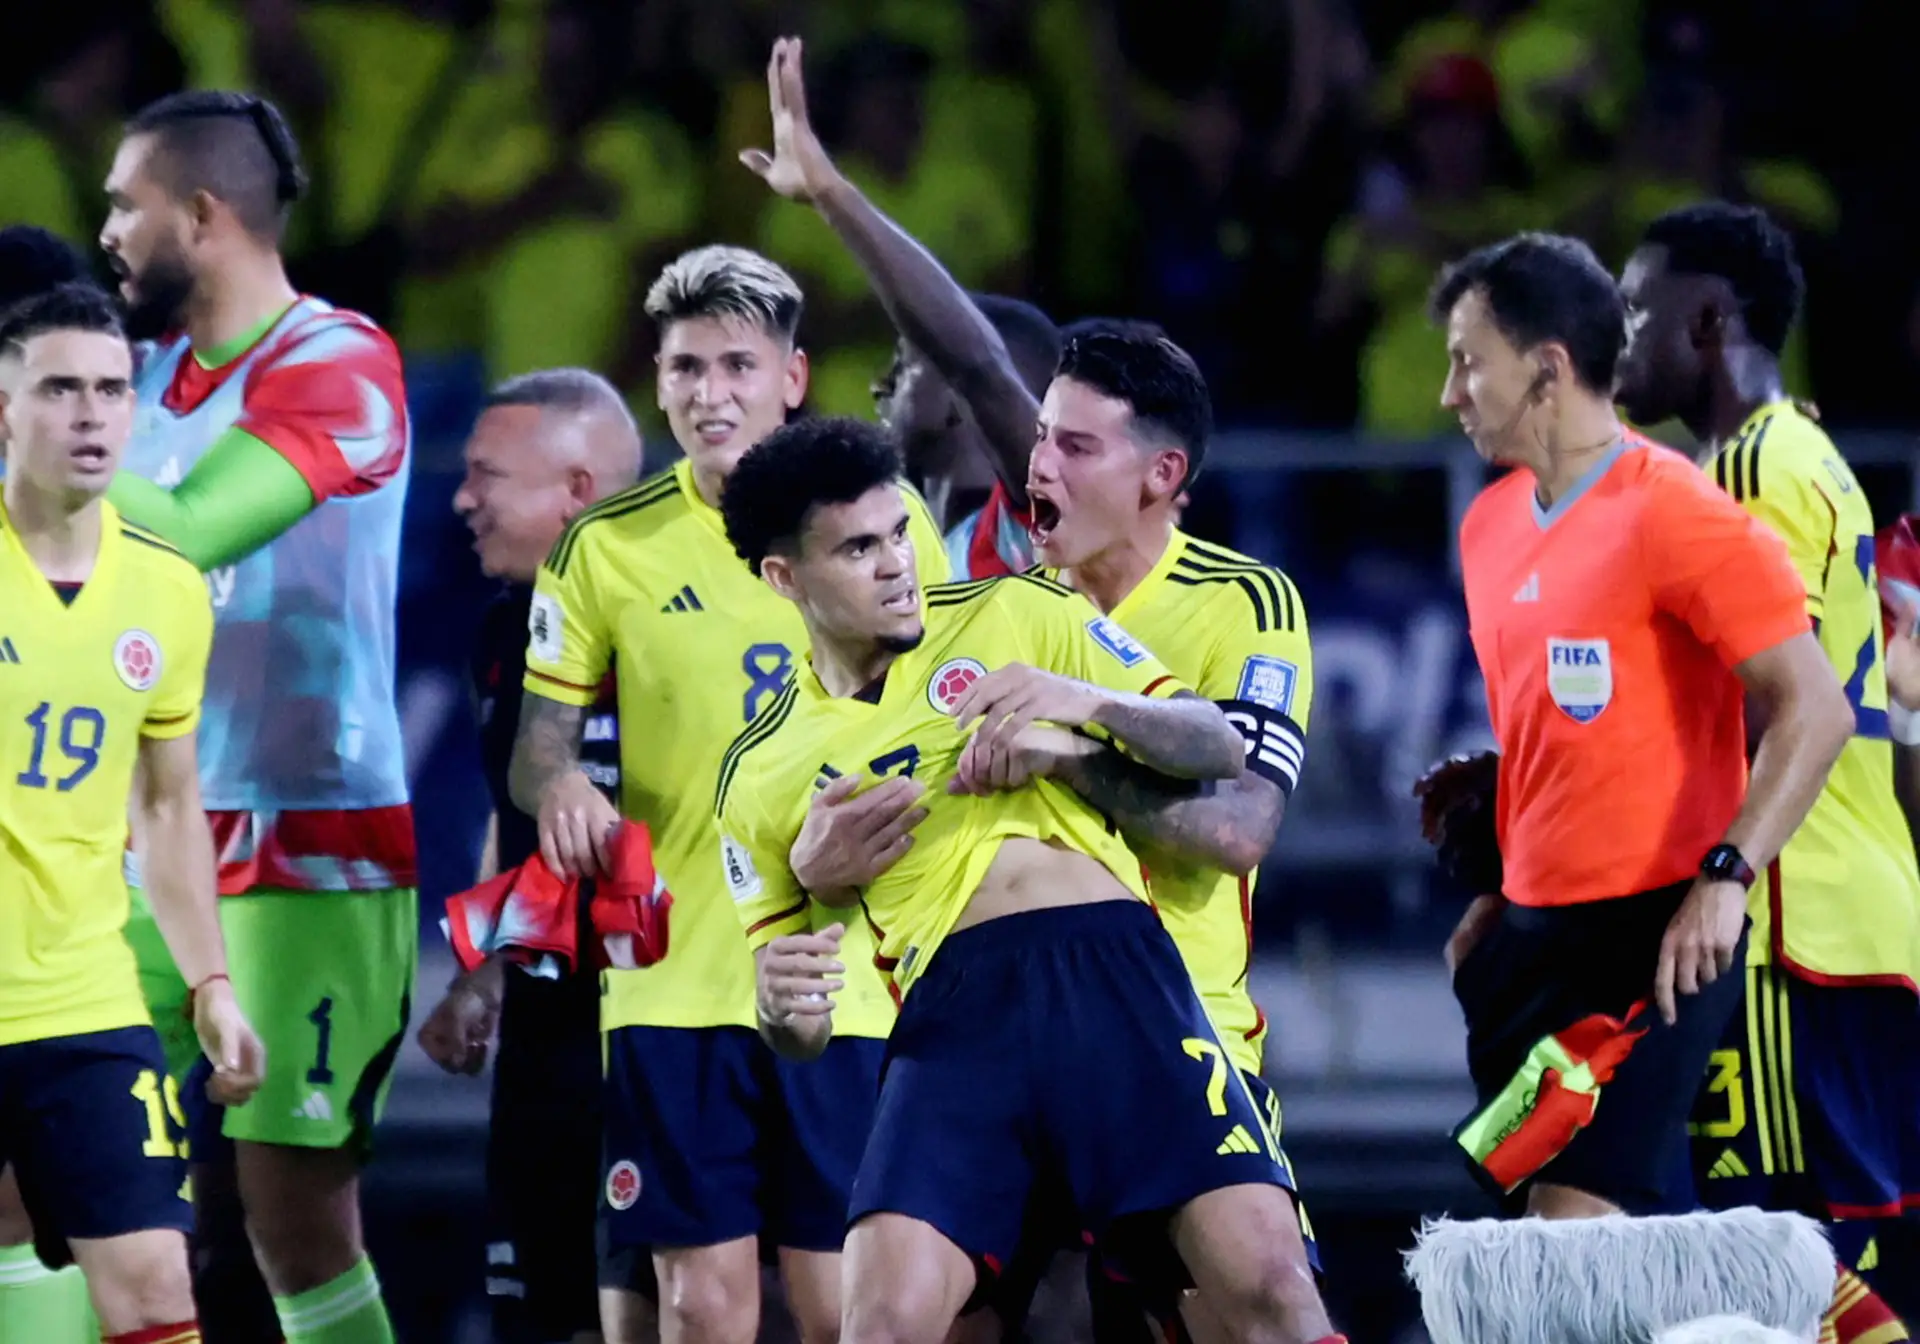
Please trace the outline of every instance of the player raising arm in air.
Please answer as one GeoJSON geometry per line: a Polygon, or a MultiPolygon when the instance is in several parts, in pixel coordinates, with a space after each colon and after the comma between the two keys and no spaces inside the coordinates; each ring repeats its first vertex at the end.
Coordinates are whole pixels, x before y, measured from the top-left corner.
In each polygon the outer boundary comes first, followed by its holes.
{"type": "MultiPolygon", "coordinates": [[[[62,286],[0,317],[0,439],[8,464],[0,514],[0,854],[0,1116],[0,1161],[14,1165],[43,1257],[80,1264],[106,1339],[181,1344],[199,1340],[184,1235],[192,1220],[185,1194],[180,1107],[122,930],[129,909],[121,866],[130,820],[146,851],[153,912],[191,991],[192,1024],[213,1068],[208,1089],[224,1105],[244,1104],[258,1085],[265,1060],[234,996],[214,907],[212,842],[200,803],[194,742],[212,627],[205,587],[193,565],[149,533],[124,522],[103,497],[132,428],[131,353],[110,298],[87,286],[62,286]]],[[[0,1299],[0,1335],[66,1344],[40,1320],[15,1317],[0,1299]]]]}
{"type": "MultiPolygon", "coordinates": [[[[751,1344],[760,1322],[758,1239],[778,1247],[788,1302],[804,1340],[830,1339],[840,1315],[840,1256],[849,1186],[865,1140],[892,1005],[870,962],[849,986],[841,1036],[821,1061],[802,1067],[777,1059],[755,1031],[753,964],[712,854],[717,843],[710,801],[722,754],[737,733],[778,701],[805,640],[798,614],[738,564],[718,512],[724,486],[744,452],[779,427],[806,392],[807,357],[795,342],[803,296],[788,273],[742,248],[706,247],[677,258],[655,282],[645,304],[660,331],[658,400],[686,457],[671,469],[578,515],[541,568],[532,602],[525,697],[511,775],[513,799],[537,817],[543,855],[563,872],[598,872],[608,829],[621,814],[649,823],[658,865],[674,889],[669,956],[650,969],[609,972],[601,1017],[606,1053],[603,1328],[615,1344],[639,1338],[641,1313],[624,1260],[651,1250],[659,1286],[662,1337],[705,1344],[751,1344]],[[617,665],[622,802],[617,812],[579,767],[583,721],[609,669],[617,665]]],[[[911,518],[932,578],[946,576],[937,529],[915,495],[911,518]]]]}
{"type": "Polygon", "coordinates": [[[1741,997],[1748,890],[1803,820],[1853,729],[1854,716],[1806,617],[1806,591],[1779,541],[1683,457],[1623,432],[1610,403],[1625,324],[1615,283],[1581,242],[1528,233],[1472,254],[1440,275],[1432,309],[1446,327],[1450,366],[1441,397],[1483,458],[1517,467],[1483,491],[1464,519],[1460,538],[1470,629],[1499,746],[1496,791],[1501,890],[1480,896],[1450,946],[1480,1107],[1456,1135],[1484,1179],[1544,1217],[1646,1213],[1692,1203],[1668,1178],[1685,1157],[1688,1113],[1702,1073],[1741,997]],[[1742,691],[1758,702],[1765,720],[1748,777],[1742,691]]]}
{"type": "Polygon", "coordinates": [[[1920,869],[1895,789],[1872,515],[1863,490],[1833,442],[1784,392],[1778,360],[1800,305],[1803,283],[1790,236],[1757,208],[1710,203],[1670,213],[1652,224],[1621,276],[1629,340],[1617,396],[1627,415],[1644,424],[1677,416],[1701,442],[1700,463],[1723,489],[1781,538],[1805,589],[1807,614],[1854,710],[1854,731],[1804,822],[1751,890],[1746,1004],[1712,1058],[1694,1120],[1693,1161],[1701,1198],[1714,1209],[1759,1204],[1825,1219],[1841,1265],[1831,1323],[1840,1344],[1886,1339],[1892,1312],[1853,1273],[1866,1260],[1877,1222],[1920,1202],[1920,1058],[1913,1057],[1920,985],[1920,869]]]}
{"type": "Polygon", "coordinates": [[[1034,561],[1027,509],[1027,468],[1039,398],[1053,374],[1060,348],[1059,334],[1045,315],[1028,303],[999,296],[970,296],[923,247],[869,201],[837,168],[814,132],[807,111],[800,39],[777,40],[767,68],[774,151],[746,149],[740,159],[782,197],[812,205],[859,262],[900,335],[893,365],[874,390],[882,419],[897,437],[910,477],[924,480],[936,514],[948,529],[947,549],[956,577],[977,578],[1026,570],[1034,561]]]}
{"type": "MultiPolygon", "coordinates": [[[[1256,1101],[1232,1066],[1172,942],[1146,902],[1139,861],[1094,809],[1049,776],[1082,742],[1069,728],[1113,741],[1144,768],[1189,781],[1237,779],[1243,740],[1218,707],[1187,690],[1145,649],[1070,589],[1033,575],[921,590],[895,454],[879,430],[852,420],[820,420],[787,427],[745,457],[722,503],[734,548],[805,620],[811,653],[777,703],[727,751],[716,789],[721,865],[754,945],[852,918],[870,925],[902,1011],[891,1038],[879,1109],[851,1202],[843,1341],[940,1341],[986,1272],[1012,1256],[1035,1180],[1056,1162],[1089,1229],[1134,1274],[1161,1269],[1173,1248],[1237,1339],[1306,1341],[1330,1333],[1313,1285],[1281,1162],[1256,1101]],[[907,854],[861,891],[805,891],[787,865],[813,790],[845,777],[867,785],[901,774],[926,784],[929,812],[907,854]]],[[[841,1008],[832,980],[785,992],[768,977],[764,1026],[796,1054],[821,1049],[841,1008]]]]}
{"type": "Polygon", "coordinates": [[[305,184],[296,147],[277,109],[251,95],[191,91],[156,102],[131,120],[106,183],[110,211],[100,236],[135,318],[168,338],[145,354],[137,379],[140,409],[126,467],[109,496],[123,514],[176,544],[208,574],[217,622],[200,743],[203,793],[220,853],[221,914],[239,994],[259,1019],[272,1061],[259,1106],[196,1118],[194,1152],[202,1298],[247,1337],[385,1342],[392,1334],[361,1233],[357,1185],[405,1031],[418,939],[414,838],[396,704],[394,610],[410,436],[398,350],[372,322],[291,288],[279,252],[283,223],[305,184]],[[273,1300],[266,1301],[251,1263],[256,1255],[273,1300]]]}

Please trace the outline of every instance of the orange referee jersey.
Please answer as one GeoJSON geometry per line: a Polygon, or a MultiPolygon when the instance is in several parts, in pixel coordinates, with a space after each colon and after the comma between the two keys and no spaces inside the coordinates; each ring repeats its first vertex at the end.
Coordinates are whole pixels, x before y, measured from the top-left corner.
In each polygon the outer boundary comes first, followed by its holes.
{"type": "Polygon", "coordinates": [[[1497,825],[1508,899],[1529,906],[1566,905],[1634,894],[1685,880],[1721,839],[1743,800],[1747,772],[1742,685],[1732,669],[1745,660],[1810,629],[1804,588],[1781,542],[1684,456],[1630,435],[1548,510],[1538,503],[1532,473],[1516,469],[1483,491],[1466,514],[1460,540],[1472,642],[1486,685],[1491,722],[1500,748],[1497,825]]]}

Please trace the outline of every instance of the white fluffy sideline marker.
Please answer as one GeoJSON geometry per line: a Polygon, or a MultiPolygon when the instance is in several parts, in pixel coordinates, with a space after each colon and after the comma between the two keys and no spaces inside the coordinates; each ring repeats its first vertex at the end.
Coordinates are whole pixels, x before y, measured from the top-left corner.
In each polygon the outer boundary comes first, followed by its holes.
{"type": "Polygon", "coordinates": [[[1801,1216],[1750,1209],[1643,1218],[1428,1221],[1406,1257],[1406,1273],[1420,1295],[1424,1322],[1434,1344],[1651,1344],[1669,1337],[1694,1344],[1772,1339],[1813,1344],[1831,1300],[1835,1276],[1833,1252],[1817,1222],[1801,1216]],[[1708,1333],[1715,1317],[1728,1318],[1724,1333],[1708,1333]],[[1755,1324],[1777,1334],[1754,1334],[1755,1324]]]}

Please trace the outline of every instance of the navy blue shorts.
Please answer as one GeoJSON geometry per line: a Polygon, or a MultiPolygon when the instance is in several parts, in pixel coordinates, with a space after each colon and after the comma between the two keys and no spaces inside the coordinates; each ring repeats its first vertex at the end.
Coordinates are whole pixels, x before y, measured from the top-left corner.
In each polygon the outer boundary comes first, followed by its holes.
{"type": "Polygon", "coordinates": [[[69,1240],[108,1238],[147,1230],[192,1228],[192,1208],[185,1195],[184,1129],[177,1090],[169,1076],[158,1035],[149,1025],[0,1046],[0,1165],[12,1164],[34,1225],[40,1258],[55,1267],[70,1262],[69,1240]]]}
{"type": "MultiPolygon", "coordinates": [[[[1452,982],[1468,1026],[1467,1055],[1479,1106],[1454,1133],[1474,1173],[1512,1211],[1522,1206],[1534,1178],[1604,1198],[1633,1215],[1675,1212],[1694,1207],[1685,1177],[1688,1117],[1700,1073],[1737,1009],[1742,986],[1738,974],[1723,975],[1696,994],[1679,996],[1677,1023],[1665,1025],[1651,999],[1664,933],[1692,885],[1691,881],[1634,895],[1558,907],[1503,906],[1500,919],[1458,965],[1452,982]],[[1583,1061],[1598,1082],[1586,1087],[1574,1065],[1583,1061]]],[[[1746,933],[1734,953],[1736,966],[1745,960],[1746,933]]]]}
{"type": "Polygon", "coordinates": [[[700,1247],[757,1235],[773,1246],[810,1251],[838,1251],[844,1239],[850,1189],[867,1138],[885,1042],[861,1037],[836,1037],[818,1060],[801,1064],[782,1059],[750,1028],[622,1027],[609,1032],[605,1106],[604,1251],[610,1255],[634,1246],[665,1248],[700,1247]]]}
{"type": "Polygon", "coordinates": [[[1690,1123],[1693,1172],[1701,1202],[1714,1209],[1751,1205],[1798,1212],[1843,1224],[1855,1221],[1862,1250],[1873,1222],[1920,1210],[1920,1007],[1911,992],[1894,986],[1819,986],[1771,966],[1747,967],[1744,1011],[1735,1014],[1709,1063],[1690,1123]]]}
{"type": "Polygon", "coordinates": [[[1105,1252],[1126,1245],[1125,1268],[1135,1268],[1133,1244],[1165,1256],[1165,1216],[1211,1190],[1246,1184],[1286,1186],[1289,1179],[1256,1102],[1228,1058],[1165,928],[1145,903],[1114,901],[1006,916],[950,935],[908,995],[889,1044],[878,1113],[854,1189],[851,1218],[889,1211],[928,1222],[995,1275],[1014,1257],[1035,1186],[1058,1183],[1083,1228],[1105,1252]]]}
{"type": "MultiPolygon", "coordinates": [[[[1178,1318],[1179,1292],[1190,1286],[1183,1278],[1169,1279],[1164,1274],[1157,1285],[1138,1284],[1093,1242],[1092,1234],[1081,1231],[1067,1191],[1050,1185],[1031,1194],[1016,1255],[972,1305],[992,1308],[1010,1333],[1023,1326],[1038,1288],[1061,1252],[1087,1252],[1086,1279],[1098,1340],[1117,1338],[1128,1332],[1118,1330],[1116,1323],[1125,1323],[1129,1331],[1150,1315],[1169,1328],[1178,1318]]],[[[1320,1252],[1281,1143],[1282,1121],[1278,1096],[1262,1076],[1242,1070],[1241,1075],[1279,1151],[1286,1187],[1293,1191],[1307,1258],[1316,1275],[1323,1273],[1320,1252]]]]}

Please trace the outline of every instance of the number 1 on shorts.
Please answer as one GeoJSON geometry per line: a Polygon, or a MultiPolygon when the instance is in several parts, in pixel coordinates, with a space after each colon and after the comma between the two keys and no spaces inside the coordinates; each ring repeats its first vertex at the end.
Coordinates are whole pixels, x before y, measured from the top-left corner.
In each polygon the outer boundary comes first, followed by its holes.
{"type": "Polygon", "coordinates": [[[334,1079],[329,1066],[332,999],[324,996],[313,1011],[308,1015],[308,1020],[317,1028],[317,1039],[314,1063],[306,1073],[306,1080],[311,1084],[328,1086],[334,1079]]]}

